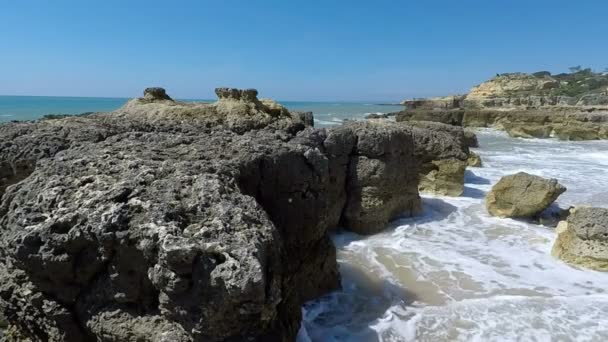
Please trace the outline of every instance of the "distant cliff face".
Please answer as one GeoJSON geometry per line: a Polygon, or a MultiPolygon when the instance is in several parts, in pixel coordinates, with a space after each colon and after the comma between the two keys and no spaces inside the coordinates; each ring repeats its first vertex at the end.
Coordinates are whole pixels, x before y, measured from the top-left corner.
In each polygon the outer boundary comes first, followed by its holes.
{"type": "Polygon", "coordinates": [[[553,75],[549,72],[543,71],[531,74],[525,73],[512,73],[498,75],[472,88],[467,95],[460,95],[422,99],[405,100],[401,102],[409,109],[440,109],[444,110],[465,108],[476,109],[488,108],[493,109],[519,109],[557,106],[564,107],[578,106],[583,107],[601,107],[608,106],[608,73],[594,73],[589,68],[571,73],[553,75]]]}
{"type": "Polygon", "coordinates": [[[568,74],[552,75],[548,72],[539,72],[532,74],[521,73],[501,74],[472,88],[464,102],[465,107],[481,108],[488,107],[503,107],[507,108],[520,107],[567,106],[603,106],[608,105],[608,76],[601,73],[595,73],[588,69],[568,74]]]}

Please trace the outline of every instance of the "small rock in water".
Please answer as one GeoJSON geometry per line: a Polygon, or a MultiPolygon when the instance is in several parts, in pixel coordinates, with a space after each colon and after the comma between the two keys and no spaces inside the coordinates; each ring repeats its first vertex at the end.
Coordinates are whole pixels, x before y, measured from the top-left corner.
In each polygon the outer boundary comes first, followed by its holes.
{"type": "Polygon", "coordinates": [[[555,179],[546,179],[539,176],[531,175],[524,172],[520,172],[513,175],[509,175],[501,178],[498,183],[493,186],[486,198],[486,206],[489,213],[494,216],[505,217],[523,218],[536,216],[554,202],[567,189],[555,179]]]}

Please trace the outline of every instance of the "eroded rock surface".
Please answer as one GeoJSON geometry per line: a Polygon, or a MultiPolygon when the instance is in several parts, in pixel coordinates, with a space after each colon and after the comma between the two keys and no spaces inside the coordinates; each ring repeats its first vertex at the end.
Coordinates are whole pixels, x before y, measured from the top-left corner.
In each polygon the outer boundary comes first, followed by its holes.
{"type": "Polygon", "coordinates": [[[604,208],[584,207],[578,207],[573,210],[566,220],[559,223],[557,230],[558,235],[552,250],[552,254],[566,262],[578,266],[588,268],[600,271],[608,271],[608,209],[604,208]]]}
{"type": "Polygon", "coordinates": [[[533,217],[539,214],[555,201],[567,189],[555,179],[546,179],[539,176],[528,174],[524,172],[520,172],[515,174],[502,177],[492,188],[486,197],[486,207],[489,213],[494,216],[504,217],[523,218],[533,217]]]}
{"type": "Polygon", "coordinates": [[[211,105],[173,102],[164,91],[147,89],[144,98],[132,100],[116,112],[0,125],[2,199],[0,211],[0,306],[14,337],[54,341],[181,341],[292,340],[300,327],[301,303],[340,287],[335,251],[327,233],[339,226],[365,234],[383,229],[387,222],[402,215],[411,215],[419,211],[418,180],[421,165],[449,159],[467,160],[461,140],[447,132],[383,121],[349,123],[331,130],[313,130],[311,113],[292,113],[272,100],[257,100],[257,91],[218,88],[219,100],[211,105]]]}
{"type": "Polygon", "coordinates": [[[400,124],[412,127],[412,133],[414,138],[415,156],[419,163],[419,171],[420,175],[419,190],[440,195],[459,196],[464,192],[464,176],[468,158],[470,153],[462,128],[435,122],[413,121],[400,124]]]}
{"type": "Polygon", "coordinates": [[[556,137],[563,140],[583,140],[608,139],[608,76],[602,73],[594,73],[589,68],[569,74],[552,75],[546,71],[533,74],[515,73],[499,75],[472,88],[468,94],[464,96],[409,100],[405,102],[407,109],[395,114],[398,121],[432,121],[467,127],[492,127],[506,130],[512,137],[533,138],[541,138],[556,137]]]}

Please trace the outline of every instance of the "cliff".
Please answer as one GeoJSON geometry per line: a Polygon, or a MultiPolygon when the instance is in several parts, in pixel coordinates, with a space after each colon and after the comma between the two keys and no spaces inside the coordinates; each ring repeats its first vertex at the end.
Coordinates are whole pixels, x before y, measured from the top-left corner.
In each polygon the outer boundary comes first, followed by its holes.
{"type": "Polygon", "coordinates": [[[568,74],[551,75],[548,71],[531,74],[517,73],[499,75],[474,87],[459,101],[446,101],[449,97],[404,101],[408,109],[395,114],[397,121],[434,121],[448,124],[475,127],[494,127],[506,130],[513,137],[536,138],[556,137],[566,140],[608,139],[608,75],[604,73],[595,73],[587,69],[568,74]]]}

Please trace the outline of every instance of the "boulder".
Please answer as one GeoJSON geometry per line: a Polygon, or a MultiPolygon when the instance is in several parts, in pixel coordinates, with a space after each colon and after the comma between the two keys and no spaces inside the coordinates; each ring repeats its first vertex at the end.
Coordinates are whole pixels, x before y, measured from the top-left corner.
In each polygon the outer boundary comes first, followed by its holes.
{"type": "Polygon", "coordinates": [[[418,182],[418,164],[414,156],[414,144],[411,132],[400,125],[391,122],[381,121],[350,122],[331,131],[329,137],[338,136],[342,140],[346,136],[352,135],[356,144],[352,150],[348,170],[346,187],[348,199],[344,211],[342,226],[349,230],[362,234],[374,233],[384,229],[388,222],[400,216],[411,216],[419,212],[421,208],[421,204],[417,186],[418,182]]]}
{"type": "Polygon", "coordinates": [[[552,204],[566,189],[555,179],[546,179],[539,176],[528,174],[524,172],[520,172],[515,174],[502,177],[492,188],[486,197],[486,207],[489,213],[494,216],[520,218],[528,218],[536,216],[552,204]]]}
{"type": "Polygon", "coordinates": [[[584,207],[576,207],[565,221],[561,221],[557,228],[557,237],[552,249],[552,255],[570,264],[599,271],[608,271],[608,209],[604,208],[584,207]]]}
{"type": "Polygon", "coordinates": [[[144,99],[152,101],[160,100],[164,100],[173,101],[171,97],[166,94],[166,90],[164,88],[156,87],[152,87],[150,88],[146,88],[144,91],[144,99]]]}

